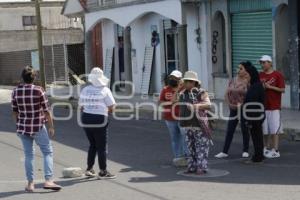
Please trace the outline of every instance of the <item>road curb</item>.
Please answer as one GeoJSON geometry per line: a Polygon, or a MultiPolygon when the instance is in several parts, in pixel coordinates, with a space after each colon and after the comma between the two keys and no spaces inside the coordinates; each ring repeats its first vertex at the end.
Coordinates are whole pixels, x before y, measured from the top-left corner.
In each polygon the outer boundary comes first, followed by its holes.
{"type": "MultiPolygon", "coordinates": [[[[119,106],[118,108],[120,112],[115,116],[117,116],[122,117],[132,115],[130,116],[136,117],[137,112],[138,114],[138,119],[149,120],[160,120],[162,119],[160,113],[154,113],[153,109],[148,108],[146,107],[142,107],[142,106],[138,108],[134,107],[133,110],[127,108],[123,106],[119,106]]],[[[78,100],[74,99],[75,98],[66,99],[62,99],[50,97],[49,98],[50,105],[51,104],[55,103],[57,107],[58,106],[64,107],[64,108],[68,109],[67,103],[71,104],[71,106],[74,110],[78,108],[78,100]],[[61,105],[58,104],[61,103],[61,105]]],[[[300,130],[287,127],[283,129],[284,133],[285,134],[281,134],[281,138],[285,139],[292,142],[293,141],[300,141],[300,130]]],[[[226,120],[216,119],[215,122],[215,126],[214,131],[218,132],[222,132],[225,134],[226,129],[227,125],[227,121],[226,120]]],[[[241,133],[241,131],[240,127],[237,127],[236,132],[241,133]]]]}

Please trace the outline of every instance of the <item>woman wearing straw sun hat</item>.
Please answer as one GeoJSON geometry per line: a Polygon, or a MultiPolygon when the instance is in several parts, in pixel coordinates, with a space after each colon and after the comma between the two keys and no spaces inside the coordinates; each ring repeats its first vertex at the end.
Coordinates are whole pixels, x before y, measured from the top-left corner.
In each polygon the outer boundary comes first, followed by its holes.
{"type": "Polygon", "coordinates": [[[208,94],[205,90],[200,87],[201,83],[198,79],[198,74],[192,71],[187,71],[184,76],[183,80],[185,89],[181,92],[180,99],[180,124],[186,131],[186,140],[188,144],[188,148],[191,156],[188,161],[188,166],[186,174],[191,174],[202,175],[207,172],[208,157],[209,147],[211,140],[211,131],[209,127],[207,115],[206,110],[210,109],[211,103],[208,94]]]}
{"type": "Polygon", "coordinates": [[[88,77],[88,82],[92,84],[87,86],[82,90],[80,94],[79,105],[82,111],[81,122],[87,137],[89,141],[90,145],[88,152],[87,165],[86,176],[94,177],[96,174],[93,168],[95,162],[96,154],[98,155],[98,162],[100,170],[98,178],[103,179],[112,179],[116,176],[111,174],[107,171],[107,141],[108,119],[108,113],[111,113],[116,103],[112,94],[111,90],[107,87],[109,79],[104,76],[103,72],[100,68],[94,67],[88,77]]]}

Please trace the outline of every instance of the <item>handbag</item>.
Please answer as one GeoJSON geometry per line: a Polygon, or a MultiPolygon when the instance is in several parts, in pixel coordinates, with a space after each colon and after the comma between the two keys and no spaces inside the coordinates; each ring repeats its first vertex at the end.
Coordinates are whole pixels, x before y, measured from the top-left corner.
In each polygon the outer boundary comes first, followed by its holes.
{"type": "MultiPolygon", "coordinates": [[[[205,110],[200,110],[200,109],[196,111],[195,114],[198,121],[199,126],[201,130],[206,137],[210,139],[210,140],[212,144],[212,129],[209,122],[210,121],[208,117],[209,117],[207,111],[205,110]]],[[[197,104],[203,102],[203,101],[199,96],[201,97],[206,91],[202,89],[194,88],[191,91],[192,98],[193,100],[193,104],[197,104]],[[196,97],[195,98],[194,93],[196,93],[196,97]]]]}

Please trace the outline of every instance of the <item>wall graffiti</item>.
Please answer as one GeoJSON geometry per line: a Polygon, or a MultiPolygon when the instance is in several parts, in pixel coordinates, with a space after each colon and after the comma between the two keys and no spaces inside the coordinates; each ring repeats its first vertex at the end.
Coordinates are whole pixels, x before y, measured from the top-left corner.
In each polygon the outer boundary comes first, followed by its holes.
{"type": "Polygon", "coordinates": [[[217,55],[217,48],[219,33],[218,31],[213,31],[213,35],[212,46],[212,61],[215,65],[216,64],[218,60],[217,55]]]}

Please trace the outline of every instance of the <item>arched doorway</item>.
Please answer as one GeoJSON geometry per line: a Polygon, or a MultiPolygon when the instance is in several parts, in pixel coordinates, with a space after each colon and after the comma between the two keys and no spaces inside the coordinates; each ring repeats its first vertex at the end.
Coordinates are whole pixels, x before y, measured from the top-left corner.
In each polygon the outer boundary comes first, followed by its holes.
{"type": "Polygon", "coordinates": [[[101,21],[94,26],[94,27],[91,32],[92,32],[92,66],[96,66],[102,68],[103,68],[103,56],[102,39],[102,26],[101,21]]]}
{"type": "Polygon", "coordinates": [[[219,11],[217,11],[214,16],[212,26],[212,44],[211,51],[212,55],[213,73],[216,74],[227,74],[226,59],[226,53],[225,48],[226,50],[225,23],[225,19],[223,13],[219,11]]]}

